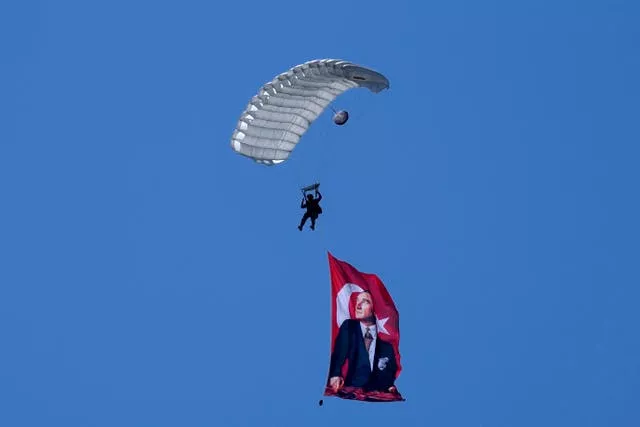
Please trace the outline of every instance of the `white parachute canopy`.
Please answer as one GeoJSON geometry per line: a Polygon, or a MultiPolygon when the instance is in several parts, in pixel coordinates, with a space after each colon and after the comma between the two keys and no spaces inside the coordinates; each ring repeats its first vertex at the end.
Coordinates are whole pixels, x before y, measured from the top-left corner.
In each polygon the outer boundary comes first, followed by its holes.
{"type": "Polygon", "coordinates": [[[375,94],[389,87],[389,81],[385,76],[371,69],[338,59],[322,59],[311,61],[298,65],[279,75],[261,87],[257,95],[252,98],[241,115],[231,139],[231,147],[238,153],[253,159],[260,164],[275,165],[285,161],[308,128],[335,98],[351,88],[365,87],[375,94]]]}

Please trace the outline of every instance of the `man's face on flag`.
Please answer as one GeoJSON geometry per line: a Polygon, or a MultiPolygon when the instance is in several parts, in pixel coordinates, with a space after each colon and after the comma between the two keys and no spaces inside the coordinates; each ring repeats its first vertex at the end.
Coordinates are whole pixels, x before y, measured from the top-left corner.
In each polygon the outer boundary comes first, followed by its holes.
{"type": "Polygon", "coordinates": [[[362,292],[357,296],[355,310],[355,314],[356,318],[361,320],[368,319],[373,317],[373,305],[371,295],[367,292],[362,292]]]}

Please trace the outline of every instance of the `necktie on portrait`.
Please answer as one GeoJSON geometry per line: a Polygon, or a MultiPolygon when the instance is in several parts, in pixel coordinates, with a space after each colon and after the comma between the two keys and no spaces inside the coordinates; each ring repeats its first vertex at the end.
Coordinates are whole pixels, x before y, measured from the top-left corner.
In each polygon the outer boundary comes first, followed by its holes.
{"type": "Polygon", "coordinates": [[[364,336],[364,340],[367,351],[369,351],[371,343],[372,343],[373,339],[373,338],[368,327],[364,336]]]}

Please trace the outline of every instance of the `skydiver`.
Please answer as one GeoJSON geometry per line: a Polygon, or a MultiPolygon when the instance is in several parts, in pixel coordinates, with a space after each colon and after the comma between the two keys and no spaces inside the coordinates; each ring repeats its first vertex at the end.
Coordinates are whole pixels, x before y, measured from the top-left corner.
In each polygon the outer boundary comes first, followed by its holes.
{"type": "Polygon", "coordinates": [[[316,187],[315,194],[318,197],[314,198],[312,194],[307,194],[305,199],[304,195],[300,207],[302,209],[306,208],[306,211],[303,215],[300,223],[298,229],[301,231],[307,219],[310,218],[311,220],[311,225],[310,227],[313,231],[315,228],[315,222],[318,217],[318,215],[322,213],[322,209],[319,205],[320,200],[322,199],[322,196],[316,187]]]}

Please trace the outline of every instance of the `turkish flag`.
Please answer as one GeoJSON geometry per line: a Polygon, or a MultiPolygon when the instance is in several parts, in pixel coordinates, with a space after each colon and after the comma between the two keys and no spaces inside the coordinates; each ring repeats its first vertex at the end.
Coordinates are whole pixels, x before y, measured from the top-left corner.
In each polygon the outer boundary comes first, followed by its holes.
{"type": "Polygon", "coordinates": [[[348,263],[337,259],[332,254],[328,253],[331,283],[331,356],[329,373],[324,395],[350,399],[372,401],[395,401],[404,400],[395,386],[395,380],[401,372],[399,345],[400,336],[399,327],[399,314],[391,297],[385,286],[378,276],[374,274],[361,272],[348,263]]]}

